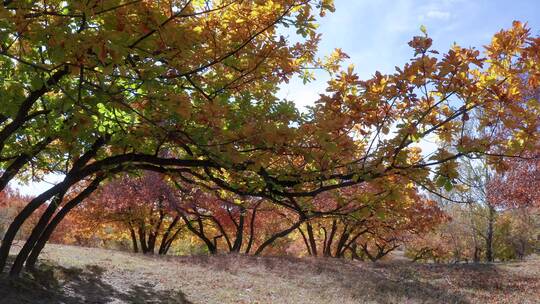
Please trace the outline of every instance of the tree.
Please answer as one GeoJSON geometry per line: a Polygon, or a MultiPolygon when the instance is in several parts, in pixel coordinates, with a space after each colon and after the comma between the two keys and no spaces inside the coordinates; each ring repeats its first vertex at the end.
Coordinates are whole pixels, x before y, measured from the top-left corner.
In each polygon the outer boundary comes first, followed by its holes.
{"type": "MultiPolygon", "coordinates": [[[[485,238],[486,224],[486,210],[477,210],[471,212],[471,208],[482,209],[481,205],[454,205],[444,207],[451,220],[440,225],[430,233],[418,235],[406,243],[406,255],[415,261],[454,262],[454,263],[485,260],[489,262],[487,248],[481,245],[477,240],[485,238]]],[[[537,238],[539,223],[538,210],[534,208],[519,208],[517,209],[498,209],[496,218],[493,224],[492,249],[492,261],[498,260],[502,261],[520,259],[533,252],[538,245],[537,238]]]]}
{"type": "Polygon", "coordinates": [[[174,207],[183,219],[187,228],[205,244],[209,253],[213,254],[221,250],[232,253],[259,254],[266,246],[273,245],[281,232],[290,229],[287,223],[292,212],[273,204],[263,198],[239,196],[217,189],[206,189],[187,184],[176,183],[178,190],[177,198],[174,203],[174,207]]]}
{"type": "Polygon", "coordinates": [[[301,235],[309,255],[315,256],[320,255],[328,257],[344,257],[348,251],[352,258],[369,258],[374,261],[379,259],[398,247],[414,235],[424,234],[432,230],[446,218],[444,213],[438,207],[434,201],[428,200],[421,195],[413,184],[402,178],[388,178],[383,184],[381,181],[340,189],[333,192],[324,193],[314,198],[313,206],[317,208],[309,212],[318,212],[322,215],[311,219],[305,223],[306,231],[301,228],[298,229],[301,235]],[[324,213],[331,209],[334,213],[324,213]]]}
{"type": "MultiPolygon", "coordinates": [[[[76,1],[53,1],[45,4],[5,1],[0,8],[2,40],[0,55],[2,70],[1,103],[0,159],[4,169],[0,187],[17,175],[24,175],[23,167],[36,166],[38,175],[56,171],[67,175],[65,180],[28,204],[14,220],[0,248],[0,263],[2,270],[14,235],[27,218],[48,200],[57,195],[57,201],[67,189],[86,177],[133,161],[145,162],[167,143],[182,147],[179,157],[192,159],[174,162],[178,165],[202,164],[211,165],[212,161],[194,161],[194,153],[208,157],[216,155],[196,147],[213,136],[206,127],[213,128],[224,121],[226,107],[235,106],[259,96],[271,96],[280,81],[287,79],[299,69],[299,64],[310,61],[317,40],[311,19],[312,4],[295,1],[282,1],[269,4],[238,1],[218,1],[211,3],[196,1],[144,2],[93,1],[83,4],[76,1]],[[275,35],[277,24],[286,24],[297,27],[307,40],[291,46],[275,35]],[[214,111],[213,121],[207,121],[208,110],[214,111]],[[88,164],[89,159],[102,160],[88,164]],[[171,124],[165,127],[162,121],[167,121],[171,124]],[[206,95],[203,90],[213,91],[206,95]]],[[[253,118],[273,124],[271,116],[291,109],[286,104],[269,114],[269,107],[281,105],[270,98],[247,110],[253,118]]],[[[51,207],[21,252],[12,273],[17,275],[21,263],[45,228],[55,210],[51,207]]],[[[324,10],[332,7],[326,1],[319,6],[324,10]]]]}
{"type": "MultiPolygon", "coordinates": [[[[24,206],[27,201],[31,199],[31,196],[24,195],[15,189],[11,187],[7,186],[4,190],[0,191],[0,236],[2,236],[12,220],[16,215],[24,206]]],[[[28,236],[30,232],[29,230],[32,226],[37,220],[39,213],[29,219],[29,223],[22,228],[19,232],[18,239],[24,239],[28,236]]]]}
{"type": "Polygon", "coordinates": [[[501,215],[497,223],[499,227],[495,232],[494,238],[498,244],[494,249],[496,256],[502,261],[519,259],[521,260],[526,256],[537,251],[539,247],[538,236],[540,224],[540,219],[538,209],[528,209],[522,208],[520,209],[508,210],[501,215]]]}
{"type": "MultiPolygon", "coordinates": [[[[415,37],[410,44],[415,50],[414,59],[391,75],[376,74],[372,79],[360,81],[352,69],[341,71],[338,63],[346,56],[338,50],[324,62],[313,58],[319,37],[315,31],[315,7],[322,13],[333,9],[330,1],[134,1],[49,1],[45,4],[4,1],[0,9],[2,41],[0,52],[1,78],[5,80],[0,88],[1,102],[0,158],[4,180],[25,175],[22,167],[35,166],[38,175],[50,172],[64,173],[66,179],[30,202],[16,217],[8,229],[0,249],[0,267],[2,271],[14,237],[21,226],[37,209],[51,199],[60,202],[69,188],[86,179],[101,179],[112,172],[142,169],[185,175],[241,195],[265,197],[290,210],[297,210],[295,200],[338,188],[393,176],[403,176],[429,189],[442,185],[451,187],[456,175],[455,160],[469,154],[487,154],[494,156],[513,154],[538,142],[537,126],[538,108],[535,103],[523,98],[523,92],[539,85],[538,41],[523,24],[516,22],[511,29],[499,32],[486,50],[486,59],[481,58],[478,50],[456,47],[441,56],[431,50],[431,39],[426,36],[415,37]],[[307,115],[300,115],[291,102],[278,100],[275,96],[280,83],[312,66],[334,73],[327,92],[307,115]],[[461,131],[472,117],[480,121],[479,129],[504,128],[514,139],[510,141],[482,136],[466,137],[461,131]],[[432,134],[441,138],[441,148],[431,160],[416,151],[416,142],[432,134]],[[280,26],[294,27],[302,38],[294,45],[278,35],[280,26]]],[[[11,273],[16,276],[57,209],[58,203],[50,204],[17,257],[11,273]]],[[[276,236],[287,235],[308,219],[301,217],[293,225],[276,236]]]]}
{"type": "MultiPolygon", "coordinates": [[[[110,228],[112,223],[119,232],[118,233],[127,232],[132,242],[132,248],[134,252],[141,252],[145,254],[167,254],[173,243],[180,235],[184,227],[180,223],[180,217],[174,209],[171,200],[173,188],[164,179],[165,177],[153,172],[142,172],[140,177],[124,175],[102,186],[96,194],[91,196],[84,204],[76,209],[77,217],[83,220],[77,225],[101,229],[110,228]]],[[[72,230],[71,234],[81,232],[72,230]]]]}
{"type": "Polygon", "coordinates": [[[382,207],[387,210],[383,212],[379,211],[378,215],[374,220],[366,234],[359,238],[357,242],[360,248],[360,253],[354,252],[353,257],[358,256],[369,259],[374,262],[384,257],[397,248],[407,243],[412,239],[428,234],[435,230],[438,225],[447,221],[448,217],[446,213],[439,207],[435,201],[428,199],[417,194],[411,197],[407,197],[405,202],[389,202],[382,207]]]}
{"type": "Polygon", "coordinates": [[[507,160],[504,164],[506,170],[497,172],[488,185],[488,200],[498,208],[505,211],[503,217],[500,221],[503,226],[498,234],[498,238],[506,244],[506,250],[500,250],[501,258],[507,259],[517,257],[522,258],[533,250],[537,245],[540,224],[538,214],[540,207],[540,161],[538,154],[533,152],[533,156],[529,159],[518,158],[507,160]]]}
{"type": "Polygon", "coordinates": [[[463,187],[452,193],[460,200],[469,206],[459,211],[470,214],[461,214],[460,217],[464,218],[468,218],[468,223],[463,223],[471,230],[470,234],[473,240],[474,252],[473,260],[479,263],[481,247],[479,239],[483,239],[485,244],[484,249],[486,262],[494,262],[493,246],[495,224],[497,220],[497,208],[500,207],[491,200],[488,196],[491,181],[494,174],[494,168],[490,167],[485,159],[465,159],[460,162],[460,180],[463,187]]]}
{"type": "Polygon", "coordinates": [[[506,170],[501,171],[496,174],[489,184],[488,199],[491,203],[500,208],[507,208],[512,209],[529,207],[536,208],[540,207],[540,154],[537,153],[527,159],[518,158],[505,161],[506,170]]]}

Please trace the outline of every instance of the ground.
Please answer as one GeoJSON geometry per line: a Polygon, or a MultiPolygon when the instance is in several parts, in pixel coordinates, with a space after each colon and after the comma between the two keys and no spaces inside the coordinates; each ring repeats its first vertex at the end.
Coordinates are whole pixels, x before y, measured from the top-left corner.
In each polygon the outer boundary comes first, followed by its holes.
{"type": "Polygon", "coordinates": [[[479,265],[451,265],[415,264],[405,261],[396,261],[376,264],[330,259],[275,257],[251,257],[230,255],[185,257],[151,257],[109,250],[58,245],[47,245],[38,271],[26,274],[18,280],[0,279],[0,303],[187,303],[337,303],[341,304],[360,303],[540,303],[540,258],[536,256],[525,261],[501,264],[479,265]]]}

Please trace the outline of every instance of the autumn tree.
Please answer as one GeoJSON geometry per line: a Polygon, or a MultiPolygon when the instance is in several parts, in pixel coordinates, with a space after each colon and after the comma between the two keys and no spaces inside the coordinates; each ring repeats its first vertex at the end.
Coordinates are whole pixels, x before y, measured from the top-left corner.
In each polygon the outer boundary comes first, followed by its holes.
{"type": "MultiPolygon", "coordinates": [[[[16,215],[25,205],[27,201],[31,199],[31,197],[27,195],[24,195],[17,190],[12,187],[6,186],[0,193],[0,236],[2,236],[12,220],[16,215]]],[[[39,216],[39,212],[33,216],[29,219],[29,223],[22,228],[19,232],[18,239],[25,239],[29,235],[32,224],[35,224],[39,216]]]]}
{"type": "MultiPolygon", "coordinates": [[[[443,223],[431,232],[414,237],[405,243],[405,255],[415,261],[450,262],[454,263],[467,262],[476,262],[487,259],[485,248],[479,244],[478,240],[482,238],[482,230],[475,229],[477,226],[471,226],[471,216],[473,221],[484,222],[485,218],[477,213],[471,213],[468,206],[451,205],[444,208],[450,217],[450,221],[443,223]]],[[[533,252],[538,246],[537,239],[539,219],[537,210],[525,209],[510,209],[499,211],[493,226],[492,256],[494,261],[504,261],[520,259],[533,252]]]]}
{"type": "Polygon", "coordinates": [[[517,257],[522,258],[527,254],[532,252],[538,246],[537,239],[539,234],[540,220],[540,161],[537,154],[531,153],[535,156],[530,159],[516,158],[508,160],[503,164],[507,169],[496,173],[488,186],[488,200],[498,208],[504,211],[504,215],[500,220],[501,228],[497,236],[501,242],[505,244],[506,250],[499,250],[501,257],[506,259],[517,257]]]}
{"type": "Polygon", "coordinates": [[[465,220],[460,224],[470,230],[468,234],[472,239],[472,243],[473,261],[479,262],[483,252],[487,262],[493,262],[494,258],[493,253],[493,246],[495,225],[497,220],[497,214],[500,206],[488,198],[490,184],[495,172],[494,168],[488,164],[485,158],[473,159],[465,158],[459,162],[459,177],[460,185],[447,194],[453,201],[464,206],[455,208],[456,217],[465,220]]]}
{"type": "MultiPolygon", "coordinates": [[[[456,177],[456,162],[461,156],[487,154],[492,162],[498,162],[500,157],[515,154],[538,143],[538,102],[525,98],[524,93],[539,84],[539,41],[524,24],[515,22],[509,30],[499,31],[482,55],[478,49],[455,47],[442,55],[431,49],[432,41],[426,34],[414,38],[410,44],[414,51],[413,59],[390,75],[377,74],[362,82],[352,68],[342,71],[339,64],[346,56],[338,50],[324,61],[314,58],[318,40],[315,13],[333,9],[330,1],[198,1],[184,0],[156,1],[112,1],[57,1],[21,3],[5,0],[0,7],[0,67],[1,78],[0,157],[3,182],[35,172],[37,176],[51,172],[64,173],[65,179],[28,203],[8,228],[0,249],[0,270],[4,268],[9,249],[19,228],[37,209],[51,199],[59,203],[69,188],[86,179],[91,190],[110,174],[137,169],[150,170],[194,178],[210,187],[220,187],[236,194],[264,197],[284,208],[298,211],[304,200],[333,189],[400,176],[431,190],[440,186],[452,187],[456,177]],[[306,68],[322,68],[332,73],[327,92],[306,115],[300,115],[292,103],[275,98],[279,84],[306,68]],[[507,138],[485,136],[485,131],[467,137],[461,132],[471,119],[478,121],[478,129],[506,129],[507,138]],[[436,154],[427,157],[418,151],[418,141],[433,135],[438,136],[440,147],[436,154]],[[283,25],[297,29],[299,43],[277,34],[283,25]],[[21,170],[31,166],[37,170],[21,170]]],[[[17,276],[36,243],[58,213],[58,203],[50,203],[15,260],[11,273],[17,276]]],[[[308,219],[301,215],[289,228],[270,238],[269,243],[292,232],[308,219]]]]}
{"type": "MultiPolygon", "coordinates": [[[[16,176],[25,174],[24,167],[35,166],[39,175],[54,172],[65,174],[65,179],[29,203],[17,216],[8,230],[0,249],[0,263],[2,270],[14,236],[26,219],[40,206],[53,197],[58,201],[66,190],[82,179],[130,163],[152,163],[191,167],[220,166],[213,159],[217,156],[209,139],[225,142],[218,125],[227,122],[241,122],[246,113],[263,128],[284,120],[286,124],[293,115],[290,104],[277,102],[273,96],[279,82],[288,79],[303,63],[311,61],[318,37],[313,30],[313,4],[309,1],[246,2],[242,1],[171,1],[167,3],[147,1],[93,1],[86,3],[63,1],[23,3],[6,1],[0,7],[2,41],[0,57],[2,67],[0,152],[3,171],[1,187],[16,176]],[[306,38],[293,46],[276,35],[277,27],[285,24],[295,27],[306,38]],[[172,144],[180,149],[174,161],[156,157],[154,152],[172,144]],[[227,111],[241,106],[243,111],[227,111]],[[248,104],[259,97],[263,97],[255,104],[248,104]],[[197,155],[203,156],[204,160],[197,160],[197,155]]],[[[50,208],[21,251],[12,272],[16,275],[54,212],[56,204],[49,204],[50,208]]],[[[318,3],[322,11],[332,7],[328,2],[318,3]]],[[[228,132],[242,133],[237,128],[249,127],[238,123],[236,132],[231,125],[228,132]]]]}
{"type": "MultiPolygon", "coordinates": [[[[130,239],[134,252],[166,254],[177,239],[182,238],[182,242],[189,242],[191,235],[205,245],[209,253],[232,252],[248,254],[252,253],[277,230],[287,227],[290,214],[264,199],[252,197],[241,197],[216,189],[203,189],[191,184],[174,184],[168,176],[150,172],[139,172],[140,176],[130,175],[119,176],[108,182],[69,215],[53,236],[53,240],[95,245],[94,238],[104,241],[130,239]]],[[[276,245],[271,241],[269,249],[276,251],[276,245]]]]}
{"type": "Polygon", "coordinates": [[[284,230],[290,229],[289,222],[292,212],[271,202],[267,199],[258,197],[240,196],[217,189],[206,189],[187,184],[176,183],[177,189],[177,197],[174,207],[180,215],[189,231],[204,243],[209,253],[216,253],[220,251],[235,253],[254,254],[259,254],[268,246],[274,247],[277,236],[284,230]]]}
{"type": "Polygon", "coordinates": [[[427,233],[445,220],[445,215],[433,201],[425,199],[412,184],[408,183],[405,179],[391,178],[385,183],[345,188],[334,192],[325,193],[315,198],[316,203],[321,209],[336,204],[347,204],[347,208],[342,208],[338,214],[329,214],[307,221],[305,231],[299,230],[305,243],[309,255],[320,255],[330,257],[344,257],[348,251],[352,258],[368,258],[373,261],[380,259],[401,245],[412,236],[427,233]]]}
{"type": "Polygon", "coordinates": [[[379,211],[378,215],[368,228],[367,233],[360,237],[357,242],[359,249],[353,256],[357,255],[363,258],[372,261],[376,261],[384,257],[399,247],[404,245],[412,239],[429,233],[435,230],[438,225],[447,221],[447,215],[434,201],[417,194],[406,198],[404,202],[388,202],[382,207],[385,212],[379,211]]]}
{"type": "Polygon", "coordinates": [[[514,208],[540,207],[540,153],[537,152],[527,159],[518,158],[507,160],[504,164],[507,168],[496,173],[492,180],[490,180],[489,185],[488,198],[492,203],[500,208],[505,208],[516,209],[514,208]]]}
{"type": "Polygon", "coordinates": [[[368,221],[375,213],[376,200],[383,191],[381,192],[369,185],[362,185],[345,188],[320,194],[306,204],[309,208],[305,213],[311,215],[308,221],[303,226],[297,227],[305,246],[308,254],[312,256],[343,257],[346,251],[351,249],[359,237],[368,231],[368,221]],[[313,215],[318,213],[317,217],[313,215]]]}
{"type": "Polygon", "coordinates": [[[465,163],[464,171],[460,177],[462,189],[456,192],[459,195],[449,195],[455,199],[462,199],[462,204],[447,203],[444,209],[450,216],[450,221],[439,226],[434,232],[411,240],[407,245],[407,255],[416,260],[423,260],[430,259],[440,262],[480,261],[482,258],[489,262],[496,260],[508,260],[521,258],[534,251],[537,246],[537,240],[539,220],[538,214],[538,192],[535,184],[538,178],[538,162],[535,158],[523,156],[504,161],[499,171],[486,168],[486,163],[479,160],[465,163]]]}
{"type": "Polygon", "coordinates": [[[103,229],[105,224],[108,228],[112,223],[120,233],[129,235],[134,253],[140,251],[145,254],[167,254],[173,243],[180,235],[184,227],[181,223],[181,218],[173,208],[171,200],[173,190],[162,175],[150,172],[141,172],[139,176],[123,175],[105,184],[83,204],[75,210],[79,218],[84,220],[79,225],[103,229]]]}

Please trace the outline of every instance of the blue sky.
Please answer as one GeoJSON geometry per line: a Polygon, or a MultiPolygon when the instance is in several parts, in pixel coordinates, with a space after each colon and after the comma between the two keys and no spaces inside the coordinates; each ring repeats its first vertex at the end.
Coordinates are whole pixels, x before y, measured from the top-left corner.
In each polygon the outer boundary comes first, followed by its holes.
{"type": "MultiPolygon", "coordinates": [[[[323,56],[330,53],[335,48],[342,48],[351,58],[348,63],[353,63],[361,78],[367,78],[377,70],[390,73],[396,65],[401,66],[413,55],[407,44],[413,36],[420,34],[420,26],[425,25],[434,41],[434,48],[442,52],[446,50],[455,42],[463,46],[481,47],[490,41],[492,35],[501,29],[510,27],[513,20],[527,21],[535,34],[540,34],[540,0],[426,0],[335,0],[336,12],[321,19],[319,31],[323,34],[319,55],[323,56]]],[[[282,88],[281,96],[294,101],[300,107],[312,104],[325,89],[328,77],[324,74],[319,74],[318,80],[304,86],[298,78],[282,88]]],[[[36,195],[49,188],[51,184],[59,181],[61,176],[47,176],[48,181],[19,187],[24,193],[36,195]]]]}
{"type": "MultiPolygon", "coordinates": [[[[321,56],[328,54],[335,48],[342,48],[351,58],[349,63],[353,63],[358,74],[364,79],[378,71],[392,73],[395,66],[402,66],[413,54],[407,43],[413,36],[421,34],[419,27],[425,25],[430,36],[434,41],[434,48],[442,52],[448,49],[454,42],[466,47],[473,46],[479,48],[490,42],[492,35],[501,29],[510,27],[513,20],[527,21],[534,34],[540,34],[540,0],[388,0],[335,0],[336,12],[321,19],[319,31],[323,34],[319,52],[321,56]]],[[[327,76],[319,73],[319,79],[305,86],[298,80],[291,81],[290,85],[284,86],[280,95],[296,102],[299,107],[311,104],[317,99],[319,93],[324,92],[327,76]]]]}

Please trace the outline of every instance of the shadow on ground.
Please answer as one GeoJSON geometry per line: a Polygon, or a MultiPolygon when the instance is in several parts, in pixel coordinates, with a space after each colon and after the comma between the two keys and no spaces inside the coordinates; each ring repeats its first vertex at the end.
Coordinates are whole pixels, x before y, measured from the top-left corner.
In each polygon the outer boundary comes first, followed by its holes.
{"type": "Polygon", "coordinates": [[[342,303],[376,303],[540,303],[540,299],[535,292],[540,285],[539,264],[533,263],[464,265],[415,264],[403,261],[376,264],[352,262],[339,259],[278,257],[250,257],[239,255],[198,256],[184,257],[154,257],[125,255],[137,263],[149,263],[148,267],[136,271],[123,263],[129,261],[117,258],[112,262],[105,263],[103,259],[93,259],[84,267],[70,268],[52,264],[41,264],[38,271],[25,274],[21,279],[15,280],[0,277],[0,303],[65,303],[181,303],[190,304],[182,290],[189,291],[190,299],[195,299],[199,303],[342,303]],[[104,269],[103,265],[111,265],[112,269],[104,269]]]}
{"type": "Polygon", "coordinates": [[[345,261],[338,260],[325,263],[315,260],[310,268],[310,262],[306,261],[304,265],[304,269],[312,269],[314,274],[324,274],[350,293],[360,301],[368,300],[377,303],[399,303],[403,301],[410,303],[446,303],[463,304],[470,303],[468,299],[461,293],[439,285],[420,276],[416,273],[416,269],[408,269],[407,263],[387,264],[367,264],[371,267],[358,268],[353,266],[345,261]]]}
{"type": "MultiPolygon", "coordinates": [[[[264,267],[264,272],[268,273],[272,272],[281,277],[290,278],[293,283],[295,278],[309,276],[314,277],[323,276],[328,287],[335,286],[345,290],[361,303],[368,301],[378,303],[400,303],[404,301],[411,303],[471,303],[471,293],[476,291],[488,293],[494,292],[503,294],[515,291],[514,285],[503,280],[508,274],[503,273],[491,264],[447,265],[425,264],[415,264],[408,262],[398,262],[375,264],[354,264],[344,260],[315,258],[272,257],[256,258],[250,258],[230,256],[214,257],[201,256],[184,258],[184,263],[197,264],[210,269],[216,269],[233,273],[237,273],[243,269],[259,265],[264,267]]],[[[533,279],[525,277],[515,277],[520,282],[526,282],[533,279]]]]}
{"type": "Polygon", "coordinates": [[[133,303],[137,304],[154,303],[191,304],[180,290],[157,290],[149,283],[137,285],[122,284],[129,286],[128,290],[124,290],[107,282],[103,275],[106,270],[98,266],[88,266],[83,269],[77,268],[66,268],[56,265],[41,264],[38,270],[24,274],[21,278],[11,279],[4,276],[0,278],[0,304],[44,304],[61,303],[65,304],[86,303],[133,303]]]}

